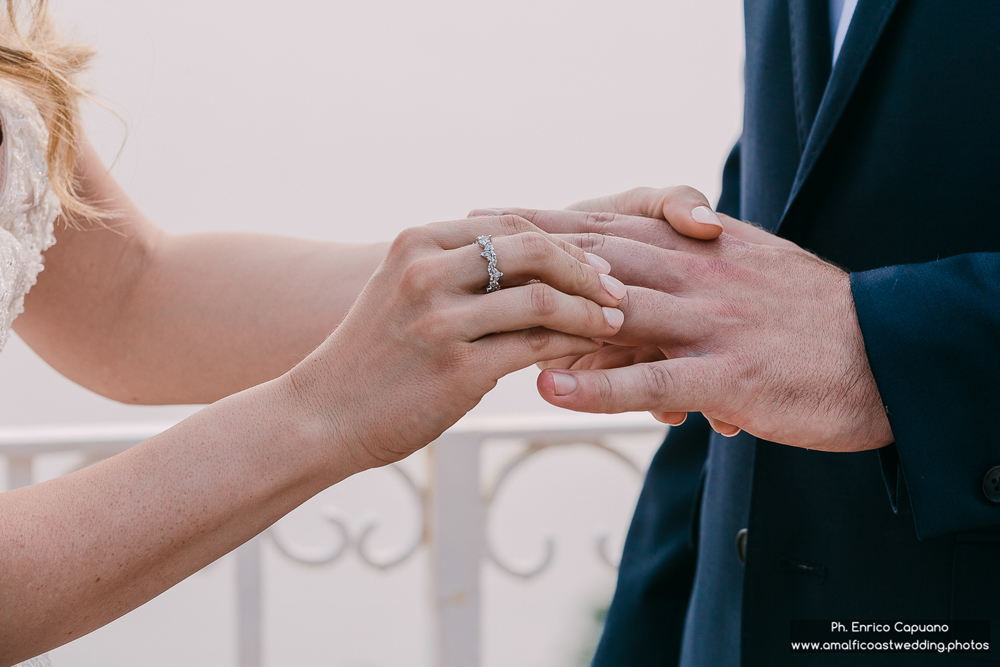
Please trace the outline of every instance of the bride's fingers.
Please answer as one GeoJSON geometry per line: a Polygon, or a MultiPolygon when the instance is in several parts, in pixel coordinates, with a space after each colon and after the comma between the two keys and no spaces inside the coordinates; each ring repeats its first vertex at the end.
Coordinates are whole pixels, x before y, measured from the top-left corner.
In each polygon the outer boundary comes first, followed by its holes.
{"type": "Polygon", "coordinates": [[[638,363],[647,363],[666,359],[659,349],[654,346],[630,347],[607,343],[603,347],[594,353],[581,358],[574,363],[572,368],[578,370],[594,370],[620,368],[638,363]]]}
{"type": "Polygon", "coordinates": [[[509,288],[489,294],[471,295],[464,298],[458,327],[466,340],[474,340],[489,334],[541,327],[587,338],[604,338],[612,336],[620,329],[624,320],[624,314],[616,308],[602,307],[590,300],[579,296],[567,295],[544,283],[532,284],[509,288]]]}
{"type": "Polygon", "coordinates": [[[605,343],[604,346],[592,353],[581,356],[565,357],[557,359],[539,362],[536,366],[540,369],[589,370],[593,369],[616,368],[634,364],[634,351],[641,349],[634,347],[624,347],[617,345],[605,343]]]}
{"type": "MultiPolygon", "coordinates": [[[[565,293],[583,296],[605,306],[616,306],[626,294],[626,288],[620,281],[602,272],[606,262],[594,260],[582,262],[562,250],[540,233],[529,232],[508,236],[493,237],[492,244],[497,259],[496,267],[503,274],[499,284],[505,287],[522,284],[537,279],[565,293]]],[[[469,292],[483,293],[489,281],[486,261],[479,246],[470,245],[449,251],[448,266],[456,275],[445,275],[440,279],[457,284],[469,292]]]]}
{"type": "Polygon", "coordinates": [[[521,217],[514,215],[497,215],[431,223],[423,227],[434,239],[436,244],[443,249],[455,249],[475,242],[476,237],[483,235],[511,235],[533,231],[539,231],[538,227],[521,217]]]}
{"type": "Polygon", "coordinates": [[[545,359],[585,355],[598,349],[602,345],[588,338],[579,337],[543,328],[533,328],[513,332],[499,333],[483,337],[473,343],[498,377],[525,368],[545,359]]]}
{"type": "Polygon", "coordinates": [[[574,355],[570,356],[566,356],[553,359],[549,359],[538,361],[535,365],[541,370],[553,368],[558,369],[571,369],[583,356],[581,355],[574,355]]]}
{"type": "Polygon", "coordinates": [[[448,250],[474,245],[479,236],[490,235],[494,237],[494,242],[497,237],[529,233],[536,233],[545,237],[553,244],[583,263],[587,259],[581,249],[566,241],[557,238],[525,219],[515,215],[498,216],[469,218],[461,220],[435,223],[425,226],[439,247],[448,250]]]}

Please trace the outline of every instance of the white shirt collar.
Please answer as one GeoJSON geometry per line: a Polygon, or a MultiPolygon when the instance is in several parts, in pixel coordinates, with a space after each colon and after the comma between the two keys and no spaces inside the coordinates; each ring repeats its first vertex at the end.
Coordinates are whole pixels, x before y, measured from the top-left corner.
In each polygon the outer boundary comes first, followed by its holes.
{"type": "Polygon", "coordinates": [[[832,58],[833,65],[835,65],[845,39],[847,31],[856,9],[859,0],[830,0],[829,4],[831,39],[833,45],[832,58]]]}

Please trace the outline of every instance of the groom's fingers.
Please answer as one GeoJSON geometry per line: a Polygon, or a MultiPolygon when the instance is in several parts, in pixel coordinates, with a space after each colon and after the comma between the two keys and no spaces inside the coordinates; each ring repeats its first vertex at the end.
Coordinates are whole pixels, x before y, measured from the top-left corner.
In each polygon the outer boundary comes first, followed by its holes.
{"type": "MultiPolygon", "coordinates": [[[[675,216],[668,224],[664,224],[663,217],[646,217],[633,213],[619,213],[606,211],[552,210],[537,210],[511,207],[500,209],[475,209],[469,216],[512,216],[529,221],[540,229],[552,234],[598,234],[628,238],[663,248],[702,254],[714,254],[718,252],[717,244],[705,243],[697,237],[689,238],[686,233],[695,234],[683,224],[684,216],[675,216]]],[[[725,226],[725,232],[730,236],[743,241],[757,244],[796,248],[793,243],[752,224],[738,220],[722,214],[718,214],[725,226]]],[[[603,198],[592,202],[599,202],[612,198],[603,198]]]]}
{"type": "Polygon", "coordinates": [[[541,362],[537,365],[540,370],[551,369],[564,369],[585,370],[619,368],[635,364],[664,360],[665,356],[660,349],[654,346],[624,346],[613,344],[606,344],[595,352],[577,357],[567,357],[541,362]]]}
{"type": "Polygon", "coordinates": [[[600,257],[611,263],[613,276],[626,284],[651,288],[673,293],[683,293],[691,275],[696,271],[700,259],[692,254],[676,252],[627,238],[590,233],[586,234],[559,234],[554,236],[600,257]]]}
{"type": "Polygon", "coordinates": [[[657,189],[645,187],[637,188],[617,194],[581,202],[568,207],[572,210],[592,212],[605,211],[626,215],[640,216],[665,220],[677,231],[687,237],[706,240],[717,238],[724,230],[723,224],[712,208],[707,199],[701,192],[687,186],[675,186],[657,189]]]}
{"type": "Polygon", "coordinates": [[[469,216],[496,215],[514,216],[529,221],[539,228],[551,234],[596,234],[627,238],[663,248],[706,254],[715,252],[712,245],[683,236],[661,220],[635,215],[618,214],[609,212],[586,212],[567,210],[541,210],[518,208],[478,209],[471,212],[469,216]]]}
{"type": "Polygon", "coordinates": [[[730,386],[723,362],[711,357],[686,357],[664,361],[634,365],[619,369],[576,371],[562,370],[545,370],[539,376],[537,382],[538,391],[545,400],[557,406],[582,412],[615,413],[634,411],[648,411],[660,413],[674,413],[700,411],[726,404],[730,386]]]}
{"type": "Polygon", "coordinates": [[[710,424],[711,428],[721,435],[728,437],[733,437],[737,435],[741,432],[741,428],[735,426],[726,422],[721,421],[707,415],[704,415],[710,424]]]}
{"type": "Polygon", "coordinates": [[[687,413],[652,412],[651,415],[660,422],[672,426],[679,426],[685,422],[687,418],[687,413]]]}
{"type": "Polygon", "coordinates": [[[681,356],[691,352],[690,347],[709,338],[713,333],[712,326],[717,320],[707,308],[705,299],[680,297],[657,290],[629,285],[625,299],[618,304],[618,309],[624,314],[624,323],[615,335],[607,337],[608,342],[626,346],[643,346],[653,344],[662,349],[670,356],[681,356]]]}

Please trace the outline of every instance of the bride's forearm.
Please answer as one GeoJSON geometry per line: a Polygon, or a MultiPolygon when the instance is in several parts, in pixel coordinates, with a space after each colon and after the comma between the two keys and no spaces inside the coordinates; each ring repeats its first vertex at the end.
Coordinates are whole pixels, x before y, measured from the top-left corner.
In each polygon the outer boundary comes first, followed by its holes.
{"type": "Polygon", "coordinates": [[[107,392],[117,392],[116,399],[139,403],[207,403],[280,375],[307,356],[339,325],[385,254],[387,244],[350,245],[314,242],[259,234],[211,233],[163,237],[157,246],[153,262],[141,278],[122,313],[116,331],[120,344],[104,367],[115,368],[115,374],[106,376],[107,392]]]}
{"type": "Polygon", "coordinates": [[[320,346],[283,376],[222,400],[167,432],[109,460],[63,478],[0,495],[0,667],[76,638],[145,602],[254,535],[318,491],[360,470],[398,461],[432,441],[476,405],[503,375],[543,360],[592,353],[624,324],[618,308],[627,288],[606,274],[606,262],[544,235],[524,220],[511,217],[461,220],[412,229],[399,236],[343,322],[320,346]],[[481,238],[486,250],[504,258],[505,289],[483,294],[481,248],[469,246],[468,239],[481,238]]]}
{"type": "Polygon", "coordinates": [[[89,144],[78,158],[81,193],[117,215],[107,222],[115,231],[80,222],[85,232],[57,223],[57,243],[45,253],[45,269],[26,298],[25,311],[15,322],[15,330],[49,364],[74,381],[109,398],[130,403],[207,403],[280,375],[312,351],[338,325],[382,259],[388,244],[359,245],[324,243],[257,234],[229,233],[167,235],[150,222],[112,179],[89,144]]]}
{"type": "Polygon", "coordinates": [[[165,432],[109,460],[64,477],[0,495],[0,665],[11,665],[81,636],[139,606],[252,537],[315,493],[361,469],[347,447],[329,428],[329,421],[320,423],[303,411],[287,376],[220,401],[165,432]]]}

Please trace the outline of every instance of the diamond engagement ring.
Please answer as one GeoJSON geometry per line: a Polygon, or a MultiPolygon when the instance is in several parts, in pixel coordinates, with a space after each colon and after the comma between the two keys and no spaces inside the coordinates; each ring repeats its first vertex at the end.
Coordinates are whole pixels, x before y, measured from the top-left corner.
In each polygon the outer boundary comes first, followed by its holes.
{"type": "Polygon", "coordinates": [[[499,280],[503,274],[496,268],[497,258],[493,245],[491,241],[492,235],[478,236],[475,243],[483,249],[481,256],[487,260],[488,266],[489,283],[487,287],[487,293],[492,292],[500,289],[499,280]]]}

